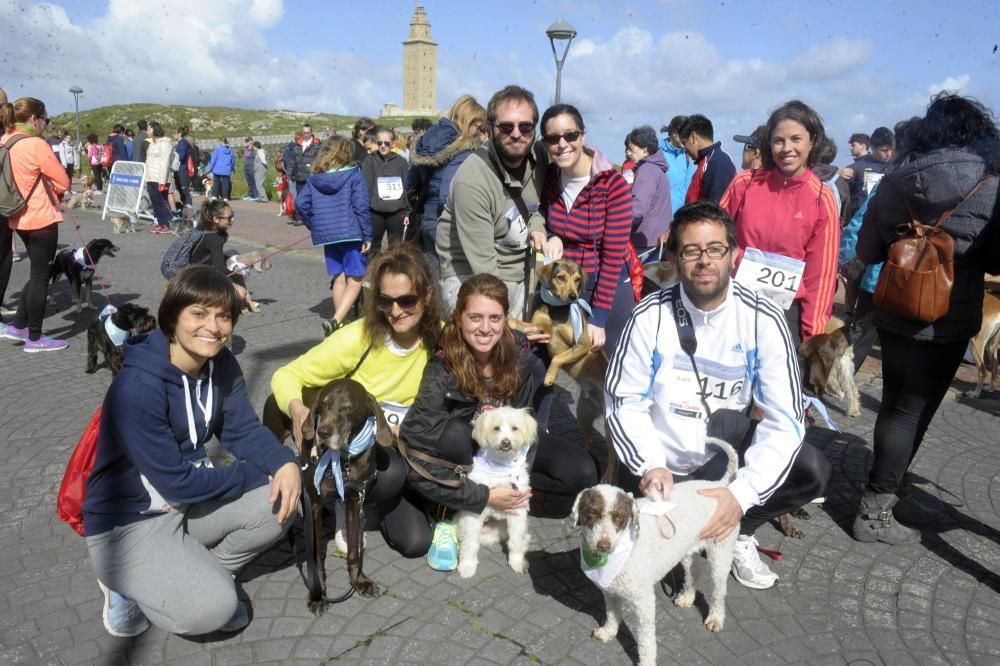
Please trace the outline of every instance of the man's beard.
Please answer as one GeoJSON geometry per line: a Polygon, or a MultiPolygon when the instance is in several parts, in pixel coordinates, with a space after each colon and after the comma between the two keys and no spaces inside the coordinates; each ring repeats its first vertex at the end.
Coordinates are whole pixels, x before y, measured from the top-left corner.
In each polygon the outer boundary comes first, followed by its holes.
{"type": "Polygon", "coordinates": [[[534,141],[528,142],[524,148],[522,153],[512,153],[509,148],[503,144],[501,138],[498,137],[493,140],[494,147],[496,152],[503,162],[508,166],[517,167],[521,165],[530,153],[534,141]]]}
{"type": "Polygon", "coordinates": [[[706,285],[697,285],[692,281],[683,277],[681,279],[684,290],[688,297],[695,306],[702,310],[723,294],[727,292],[730,282],[730,278],[728,274],[722,274],[719,280],[714,286],[706,285]]]}

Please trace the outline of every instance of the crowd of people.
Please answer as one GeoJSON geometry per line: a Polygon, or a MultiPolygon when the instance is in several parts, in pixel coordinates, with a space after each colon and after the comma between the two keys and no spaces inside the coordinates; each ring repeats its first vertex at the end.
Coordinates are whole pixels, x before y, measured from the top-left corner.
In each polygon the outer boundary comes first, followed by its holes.
{"type": "MultiPolygon", "coordinates": [[[[546,337],[539,329],[514,330],[541,298],[531,279],[534,264],[571,258],[587,272],[580,300],[590,312],[582,344],[609,357],[605,386],[607,433],[619,461],[616,484],[645,496],[667,497],[675,483],[720,476],[727,460],[705,438],[723,438],[740,451],[741,468],[729,486],[713,491],[719,506],[701,536],[721,540],[738,529],[732,573],[745,587],[769,589],[779,577],[759,556],[754,532],[765,522],[824,495],[833,470],[823,451],[805,440],[807,408],[797,356],[800,343],[827,331],[839,282],[847,283],[845,313],[872,340],[881,339],[884,391],[874,433],[874,461],[851,532],[856,540],[909,543],[942,517],[912,495],[905,474],[981,319],[985,274],[1000,272],[997,170],[1000,166],[1000,132],[990,111],[973,100],[944,92],[932,98],[925,115],[849,137],[853,163],[836,168],[836,148],[816,110],[798,99],[779,105],[759,127],[734,139],[743,146],[739,171],[704,114],[676,116],[657,133],[652,126],[635,127],[624,136],[626,163],[620,168],[588,142],[584,117],[572,104],[557,104],[540,113],[532,92],[513,84],[496,92],[485,106],[462,95],[437,124],[420,123],[408,145],[392,130],[362,117],[350,137],[316,138],[307,124],[277,158],[297,218],[324,252],[334,310],[319,344],[275,373],[270,384],[278,407],[290,418],[297,447],[311,412],[302,391],[345,376],[357,380],[380,403],[403,447],[378,450],[378,474],[367,497],[388,545],[405,557],[426,557],[433,569],[454,570],[460,545],[450,518],[456,511],[535,509],[534,496],[572,497],[598,480],[602,463],[578,445],[547,430],[546,337]],[[875,304],[872,274],[887,257],[902,222],[940,223],[954,241],[954,285],[947,314],[930,324],[881,310],[875,304]],[[458,472],[478,457],[471,423],[483,411],[506,405],[535,409],[540,438],[529,454],[530,488],[489,488],[458,472]],[[644,296],[638,283],[644,262],[671,260],[678,280],[644,296]],[[360,296],[360,318],[347,321],[360,296]]],[[[301,490],[290,450],[279,446],[251,412],[238,364],[226,346],[247,294],[217,267],[232,216],[227,182],[236,161],[223,138],[208,160],[215,195],[201,219],[219,235],[212,250],[172,278],[160,307],[159,331],[127,341],[124,369],[109,389],[85,511],[88,550],[105,593],[105,624],[114,635],[137,635],[152,622],[178,634],[238,629],[248,621],[248,609],[236,599],[232,574],[282,536],[301,490]],[[199,463],[211,434],[237,454],[238,464],[220,470],[199,463]],[[139,406],[156,411],[156,429],[130,427],[139,406]]],[[[14,318],[0,333],[34,346],[56,343],[40,334],[44,287],[40,269],[54,252],[70,164],[28,140],[9,152],[18,186],[26,192],[39,173],[47,186],[2,231],[15,230],[27,247],[33,270],[14,318]]],[[[170,179],[169,145],[178,156],[187,130],[178,127],[173,145],[155,122],[142,142],[154,210],[170,179]]],[[[41,101],[24,98],[2,107],[4,142],[41,135],[48,119],[41,101]]],[[[123,128],[117,126],[108,141],[113,159],[128,158],[123,128]]],[[[256,178],[258,146],[248,137],[244,149],[245,175],[256,178]]],[[[10,271],[9,239],[0,238],[0,297],[10,271]]]]}

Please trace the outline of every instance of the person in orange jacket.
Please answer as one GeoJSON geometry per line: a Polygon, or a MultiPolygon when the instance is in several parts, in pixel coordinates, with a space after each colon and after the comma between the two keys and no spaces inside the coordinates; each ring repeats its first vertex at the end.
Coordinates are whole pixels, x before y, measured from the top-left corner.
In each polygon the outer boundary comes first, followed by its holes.
{"type": "MultiPolygon", "coordinates": [[[[44,103],[36,98],[24,97],[13,102],[0,104],[0,116],[5,130],[0,143],[8,148],[10,163],[15,185],[26,201],[24,208],[9,219],[0,232],[0,253],[6,254],[10,246],[11,231],[16,231],[26,247],[30,265],[29,281],[22,290],[17,310],[10,325],[0,322],[0,337],[24,342],[24,352],[39,352],[65,349],[69,343],[42,335],[42,322],[46,305],[49,269],[57,248],[58,226],[63,220],[60,205],[61,196],[71,187],[65,170],[42,134],[49,120],[44,103]]],[[[7,279],[1,279],[0,298],[5,291],[7,279]]],[[[9,262],[9,257],[0,256],[0,267],[9,262]]]]}

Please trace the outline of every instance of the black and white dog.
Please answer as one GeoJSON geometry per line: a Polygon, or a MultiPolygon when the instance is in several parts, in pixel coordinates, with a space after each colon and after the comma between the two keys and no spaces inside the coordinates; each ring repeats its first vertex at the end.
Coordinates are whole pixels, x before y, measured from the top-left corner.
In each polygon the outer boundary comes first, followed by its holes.
{"type": "Polygon", "coordinates": [[[82,312],[81,297],[85,295],[86,304],[88,308],[92,307],[91,300],[92,283],[96,265],[103,256],[114,257],[119,248],[110,241],[100,238],[92,240],[83,248],[66,248],[61,250],[55,255],[50,269],[49,278],[51,286],[55,285],[61,275],[65,275],[70,285],[70,289],[74,300],[77,312],[82,312]]]}
{"type": "Polygon", "coordinates": [[[95,373],[98,366],[98,354],[103,353],[104,359],[113,376],[118,374],[123,365],[123,353],[122,344],[129,337],[154,330],[157,326],[157,321],[147,308],[132,304],[125,304],[117,308],[109,305],[90,325],[87,332],[87,360],[86,373],[95,373]]]}

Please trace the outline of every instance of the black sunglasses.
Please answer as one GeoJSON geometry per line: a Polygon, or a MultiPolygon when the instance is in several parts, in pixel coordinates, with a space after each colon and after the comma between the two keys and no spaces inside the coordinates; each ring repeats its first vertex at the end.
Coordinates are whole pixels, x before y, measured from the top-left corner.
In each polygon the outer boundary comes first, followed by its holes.
{"type": "Polygon", "coordinates": [[[384,146],[387,147],[391,147],[393,142],[389,141],[378,141],[377,140],[376,145],[380,147],[384,146]]]}
{"type": "Polygon", "coordinates": [[[493,123],[496,130],[505,135],[509,135],[513,132],[515,127],[519,130],[520,134],[525,135],[534,135],[535,124],[530,122],[513,123],[511,122],[502,122],[500,123],[493,123]]]}
{"type": "Polygon", "coordinates": [[[578,140],[583,132],[575,130],[560,134],[551,134],[543,136],[540,141],[549,146],[557,146],[561,140],[565,139],[567,143],[572,143],[578,140]]]}
{"type": "Polygon", "coordinates": [[[408,294],[397,297],[390,297],[383,294],[377,294],[375,298],[377,307],[384,312],[390,312],[394,304],[398,304],[401,310],[408,313],[412,312],[416,309],[419,302],[419,296],[415,294],[408,294]]]}

